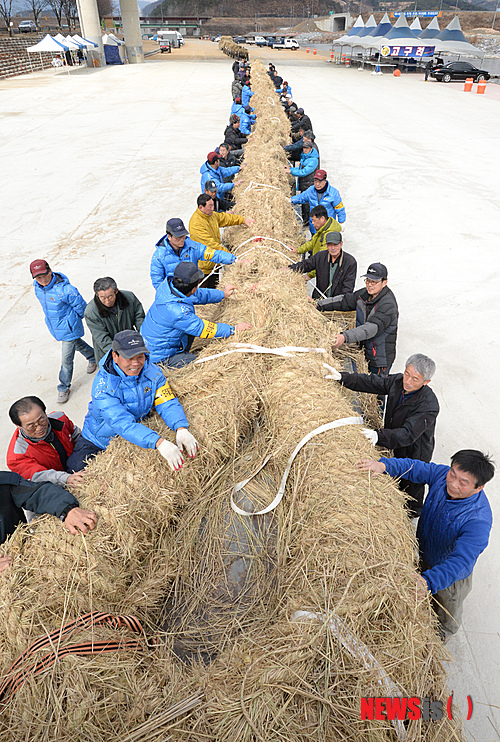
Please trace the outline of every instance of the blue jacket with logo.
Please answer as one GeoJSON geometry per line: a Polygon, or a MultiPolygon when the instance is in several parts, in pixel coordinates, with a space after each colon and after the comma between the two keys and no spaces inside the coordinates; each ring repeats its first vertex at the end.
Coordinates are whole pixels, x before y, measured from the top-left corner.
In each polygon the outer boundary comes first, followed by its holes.
{"type": "Polygon", "coordinates": [[[154,362],[165,360],[177,353],[181,352],[185,349],[190,335],[203,338],[226,338],[234,333],[234,327],[228,324],[205,321],[197,316],[193,305],[199,304],[218,303],[224,298],[224,292],[216,289],[210,289],[198,288],[195,294],[190,297],[186,297],[175,289],[172,284],[172,277],[168,277],[158,288],[155,299],[147,314],[141,329],[144,340],[154,362]]]}
{"type": "Polygon", "coordinates": [[[224,178],[230,177],[236,174],[239,170],[239,166],[229,167],[226,168],[221,166],[214,168],[206,161],[200,169],[201,179],[201,191],[204,192],[205,188],[205,183],[209,180],[213,180],[216,184],[217,188],[217,192],[219,195],[233,189],[234,185],[232,182],[224,183],[224,178]]]}
{"type": "Polygon", "coordinates": [[[248,115],[245,111],[245,106],[241,103],[237,103],[234,101],[231,107],[230,114],[235,114],[241,118],[243,116],[247,116],[253,123],[256,119],[256,114],[252,113],[248,115]]]}
{"type": "Polygon", "coordinates": [[[289,172],[294,176],[301,178],[315,172],[318,168],[319,160],[318,151],[314,148],[307,153],[302,152],[299,167],[292,167],[289,172]]]}
{"type": "MultiPolygon", "coordinates": [[[[291,200],[292,204],[298,204],[309,203],[311,209],[318,205],[323,205],[327,210],[329,218],[331,216],[341,224],[345,222],[346,218],[346,212],[339,191],[327,182],[327,187],[325,192],[319,193],[313,185],[308,188],[304,191],[292,197],[291,200]]],[[[311,220],[309,220],[311,234],[314,234],[316,230],[312,224],[311,220]]]]}
{"type": "Polygon", "coordinates": [[[223,250],[214,250],[205,246],[201,243],[193,241],[187,236],[185,240],[184,245],[179,252],[176,252],[168,240],[168,235],[164,235],[156,244],[156,250],[152,257],[150,269],[150,274],[153,286],[156,290],[166,277],[173,275],[175,268],[179,262],[184,261],[192,262],[197,264],[200,259],[222,264],[231,264],[235,262],[236,256],[223,250]]]}
{"type": "Polygon", "coordinates": [[[107,447],[112,437],[120,436],[132,443],[143,448],[155,448],[157,442],[161,436],[140,422],[154,407],[167,426],[175,431],[180,427],[188,427],[188,423],[182,406],[171,390],[162,371],[147,357],[143,368],[138,376],[127,376],[113,360],[111,350],[100,361],[100,367],[92,386],[92,398],[85,418],[81,435],[103,450],[107,447]]]}
{"type": "Polygon", "coordinates": [[[470,575],[480,554],[487,546],[492,525],[492,512],[487,498],[483,490],[465,499],[452,499],[447,496],[446,479],[450,466],[422,462],[412,459],[391,459],[383,457],[379,460],[385,464],[387,473],[394,477],[402,477],[415,483],[425,483],[429,485],[429,491],[424,503],[417,529],[417,536],[421,556],[430,568],[421,573],[433,594],[470,575]]]}
{"type": "Polygon", "coordinates": [[[59,341],[68,341],[80,338],[84,335],[84,328],[82,320],[86,306],[86,302],[76,288],[70,284],[69,280],[64,274],[54,272],[51,282],[46,287],[42,287],[35,279],[33,284],[37,298],[40,302],[45,316],[45,322],[52,336],[59,341]]]}

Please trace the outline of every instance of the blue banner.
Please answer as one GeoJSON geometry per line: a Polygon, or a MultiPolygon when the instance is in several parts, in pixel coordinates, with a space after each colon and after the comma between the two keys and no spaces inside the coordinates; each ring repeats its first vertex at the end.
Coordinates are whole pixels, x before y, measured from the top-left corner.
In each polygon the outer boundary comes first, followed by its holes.
{"type": "MultiPolygon", "coordinates": [[[[405,18],[422,17],[426,18],[429,17],[441,17],[442,14],[441,11],[405,11],[404,14],[405,18]]],[[[392,12],[391,17],[397,18],[401,16],[401,12],[392,12]]]]}
{"type": "Polygon", "coordinates": [[[430,57],[434,54],[435,46],[383,46],[381,50],[382,57],[415,57],[419,58],[426,57],[430,57]]]}

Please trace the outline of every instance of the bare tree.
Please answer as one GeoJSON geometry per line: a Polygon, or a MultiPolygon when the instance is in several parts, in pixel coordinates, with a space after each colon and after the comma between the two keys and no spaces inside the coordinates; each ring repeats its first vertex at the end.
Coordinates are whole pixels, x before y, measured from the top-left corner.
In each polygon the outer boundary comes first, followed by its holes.
{"type": "Polygon", "coordinates": [[[34,21],[38,29],[39,27],[38,21],[41,14],[47,6],[47,0],[26,0],[28,9],[30,10],[34,18],[34,21]]]}
{"type": "Polygon", "coordinates": [[[76,27],[76,20],[78,17],[78,11],[76,3],[76,0],[62,0],[62,10],[64,14],[68,27],[68,32],[71,33],[71,30],[76,27]]]}
{"type": "Polygon", "coordinates": [[[63,7],[64,5],[64,0],[48,0],[50,8],[53,11],[60,29],[62,28],[62,19],[64,11],[63,7]]]}
{"type": "Polygon", "coordinates": [[[97,4],[99,17],[101,21],[106,16],[113,16],[115,12],[115,5],[113,0],[97,0],[97,4]]]}
{"type": "Polygon", "coordinates": [[[12,36],[12,29],[11,25],[12,17],[12,4],[13,0],[0,0],[0,14],[4,21],[9,33],[9,36],[12,36]]]}

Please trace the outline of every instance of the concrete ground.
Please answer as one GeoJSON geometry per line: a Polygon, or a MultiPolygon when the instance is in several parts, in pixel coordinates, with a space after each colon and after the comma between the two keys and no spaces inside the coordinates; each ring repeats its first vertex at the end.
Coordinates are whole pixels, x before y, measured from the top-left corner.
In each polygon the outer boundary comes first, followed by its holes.
{"type": "MultiPolygon", "coordinates": [[[[11,402],[24,394],[37,394],[54,410],[61,348],[48,333],[32,289],[28,266],[31,260],[44,256],[56,270],[64,272],[90,301],[93,281],[100,276],[113,275],[121,288],[135,291],[148,309],[153,297],[148,266],[155,242],[163,233],[166,219],[178,215],[188,222],[199,191],[199,169],[209,151],[222,141],[230,104],[231,62],[210,42],[188,40],[182,53],[152,57],[143,65],[76,71],[70,75],[55,70],[0,82],[0,120],[2,232],[0,309],[3,357],[0,433],[0,449],[5,452],[12,429],[6,413],[11,402]]],[[[401,310],[396,371],[402,370],[407,355],[422,351],[435,359],[438,368],[433,384],[441,405],[434,461],[445,462],[459,448],[477,448],[492,453],[500,467],[495,373],[500,366],[498,338],[500,260],[498,256],[500,137],[498,126],[499,104],[493,97],[461,94],[456,86],[424,83],[422,76],[376,77],[366,72],[342,69],[306,54],[265,50],[264,62],[273,61],[292,87],[294,96],[311,117],[329,180],[340,189],[347,211],[344,247],[358,258],[360,275],[374,260],[384,262],[401,310]]],[[[450,641],[449,687],[455,692],[456,707],[465,712],[467,694],[474,700],[474,714],[466,726],[469,739],[484,742],[500,740],[500,657],[498,577],[500,566],[500,536],[495,525],[488,548],[474,570],[474,590],[466,601],[463,628],[450,641]]],[[[86,411],[91,385],[83,357],[77,357],[72,393],[64,411],[80,425],[86,411]]],[[[495,514],[499,518],[500,475],[486,489],[495,514]]]]}

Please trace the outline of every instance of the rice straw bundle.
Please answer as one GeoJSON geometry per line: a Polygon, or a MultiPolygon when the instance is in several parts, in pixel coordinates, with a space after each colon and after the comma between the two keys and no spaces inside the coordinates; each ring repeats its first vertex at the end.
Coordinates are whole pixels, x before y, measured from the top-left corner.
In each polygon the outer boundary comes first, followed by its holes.
{"type": "MultiPolygon", "coordinates": [[[[36,638],[91,610],[138,616],[147,633],[163,636],[158,646],[139,636],[138,648],[90,657],[66,657],[35,677],[28,676],[0,714],[0,739],[114,742],[173,739],[227,742],[338,740],[389,742],[398,739],[449,742],[463,739],[453,722],[411,722],[406,730],[388,722],[360,720],[360,697],[389,696],[388,686],[405,696],[447,698],[441,662],[446,655],[436,637],[430,603],[418,600],[415,589],[415,545],[402,494],[389,477],[373,477],[354,468],[358,459],[375,453],[357,425],[346,425],[314,437],[294,458],[280,505],[265,515],[240,516],[230,508],[231,492],[238,507],[253,513],[273,502],[292,452],[302,438],[324,423],[353,416],[353,401],[375,417],[373,399],[363,402],[325,377],[324,361],[342,368],[353,360],[364,369],[361,353],[352,349],[330,352],[333,337],[341,328],[339,321],[326,320],[305,296],[303,278],[286,270],[291,254],[287,246],[299,244],[299,228],[289,201],[290,185],[283,149],[288,125],[262,63],[253,63],[252,78],[258,121],[245,149],[245,165],[236,188],[236,212],[256,219],[251,231],[243,227],[227,229],[225,239],[251,262],[234,264],[224,276],[238,291],[210,311],[213,321],[249,321],[254,329],[229,340],[211,340],[201,351],[198,363],[166,373],[185,408],[192,431],[200,443],[200,453],[174,476],[157,454],[116,439],[91,465],[80,502],[99,511],[99,527],[86,539],[65,536],[55,519],[45,518],[15,533],[7,548],[18,557],[0,588],[0,616],[6,628],[3,639],[4,670],[36,638]],[[244,352],[217,355],[236,348],[239,341],[269,348],[300,346],[327,352],[293,353],[290,357],[244,352]],[[234,485],[256,475],[238,490],[234,485]]],[[[127,641],[126,631],[97,626],[72,640],[127,641]]],[[[155,414],[146,423],[173,440],[155,414]]]]}

